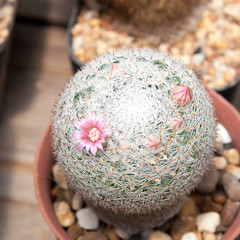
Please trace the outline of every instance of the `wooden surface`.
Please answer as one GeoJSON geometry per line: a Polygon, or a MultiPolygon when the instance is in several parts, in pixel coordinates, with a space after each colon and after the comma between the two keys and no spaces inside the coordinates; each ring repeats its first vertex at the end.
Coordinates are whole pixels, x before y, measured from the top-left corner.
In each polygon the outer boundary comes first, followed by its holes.
{"type": "Polygon", "coordinates": [[[17,16],[23,18],[31,20],[42,21],[53,24],[64,25],[66,25],[75,0],[18,0],[18,12],[17,16]]]}
{"type": "Polygon", "coordinates": [[[36,202],[33,184],[33,166],[34,158],[39,141],[51,117],[51,112],[57,95],[64,85],[64,82],[70,78],[72,73],[66,50],[65,29],[51,26],[46,27],[26,24],[16,24],[15,33],[12,46],[7,80],[0,124],[0,229],[0,240],[24,240],[28,239],[35,240],[45,239],[50,240],[55,239],[45,222],[39,210],[36,202]]]}

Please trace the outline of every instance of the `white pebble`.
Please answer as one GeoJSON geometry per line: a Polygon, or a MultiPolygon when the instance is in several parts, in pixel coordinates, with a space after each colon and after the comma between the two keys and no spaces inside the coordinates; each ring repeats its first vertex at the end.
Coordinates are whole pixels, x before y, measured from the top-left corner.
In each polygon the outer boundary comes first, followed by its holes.
{"type": "Polygon", "coordinates": [[[215,212],[206,212],[208,213],[199,214],[196,219],[196,222],[199,233],[200,232],[206,231],[214,233],[215,232],[217,227],[220,223],[220,217],[219,213],[215,212]]]}
{"type": "Polygon", "coordinates": [[[99,219],[95,213],[94,213],[92,209],[88,208],[83,208],[85,209],[80,209],[80,210],[76,212],[76,216],[78,220],[79,225],[84,229],[89,230],[96,230],[99,226],[99,219]]]}
{"type": "Polygon", "coordinates": [[[202,53],[197,53],[199,54],[194,54],[192,61],[193,61],[193,65],[196,65],[194,66],[199,65],[204,61],[205,58],[205,55],[202,53]]]}
{"type": "Polygon", "coordinates": [[[221,170],[225,169],[225,168],[227,165],[227,160],[223,157],[219,157],[217,156],[213,158],[213,163],[215,167],[219,170],[221,170]]]}
{"type": "Polygon", "coordinates": [[[198,240],[198,238],[194,232],[187,232],[189,233],[185,233],[181,238],[181,240],[198,240]]]}
{"type": "Polygon", "coordinates": [[[228,144],[232,142],[232,140],[226,128],[220,123],[218,123],[217,126],[217,133],[220,138],[223,142],[224,144],[228,144]]]}
{"type": "Polygon", "coordinates": [[[128,232],[126,232],[123,230],[119,228],[116,228],[115,231],[118,236],[123,239],[128,239],[129,237],[127,233],[128,232]]]}

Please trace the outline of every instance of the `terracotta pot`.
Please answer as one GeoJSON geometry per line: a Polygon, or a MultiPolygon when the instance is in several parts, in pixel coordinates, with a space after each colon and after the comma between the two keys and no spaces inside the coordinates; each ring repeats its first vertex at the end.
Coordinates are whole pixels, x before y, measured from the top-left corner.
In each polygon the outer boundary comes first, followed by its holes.
{"type": "MultiPolygon", "coordinates": [[[[52,155],[51,140],[51,123],[47,129],[40,144],[39,148],[36,155],[34,174],[35,188],[36,194],[40,208],[44,217],[54,233],[59,239],[70,240],[63,228],[59,224],[54,212],[53,207],[51,200],[50,193],[51,189],[52,179],[51,175],[52,167],[55,161],[52,155]]],[[[240,117],[239,113],[235,110],[233,106],[217,93],[210,90],[210,93],[213,99],[216,111],[216,115],[218,119],[227,129],[232,138],[232,142],[235,147],[240,151],[240,117]]],[[[234,240],[240,233],[240,212],[239,212],[233,224],[225,234],[221,240],[234,240]]]]}

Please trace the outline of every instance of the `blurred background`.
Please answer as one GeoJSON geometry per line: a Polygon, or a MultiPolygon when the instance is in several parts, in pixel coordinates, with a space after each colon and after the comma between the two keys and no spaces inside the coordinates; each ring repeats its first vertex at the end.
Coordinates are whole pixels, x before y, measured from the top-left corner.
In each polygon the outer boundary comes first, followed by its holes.
{"type": "Polygon", "coordinates": [[[240,59],[240,0],[207,0],[196,8],[196,12],[175,27],[180,30],[179,36],[175,37],[175,31],[168,31],[170,27],[158,30],[154,33],[140,28],[137,32],[135,25],[127,24],[129,18],[121,19],[100,1],[89,1],[88,6],[73,0],[0,0],[0,94],[1,100],[0,123],[0,239],[12,240],[17,239],[56,239],[45,222],[38,208],[34,192],[33,177],[33,171],[34,157],[41,137],[50,120],[52,110],[58,94],[76,70],[80,68],[83,64],[98,55],[124,46],[128,47],[137,46],[154,48],[181,58],[184,62],[192,66],[209,87],[215,89],[225,96],[240,110],[240,86],[239,81],[240,59]],[[191,22],[189,29],[184,27],[184,21],[191,22]]]}

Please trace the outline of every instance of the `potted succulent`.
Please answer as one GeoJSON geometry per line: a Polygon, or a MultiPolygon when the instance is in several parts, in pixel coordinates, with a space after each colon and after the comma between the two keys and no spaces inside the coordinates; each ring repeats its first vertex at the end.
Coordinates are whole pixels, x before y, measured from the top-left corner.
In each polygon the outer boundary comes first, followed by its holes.
{"type": "MultiPolygon", "coordinates": [[[[208,168],[214,151],[216,127],[215,109],[216,115],[220,122],[225,125],[231,135],[235,147],[240,151],[240,134],[234,134],[239,130],[240,117],[234,108],[213,91],[208,92],[203,84],[189,68],[169,56],[150,50],[133,49],[118,51],[112,54],[104,55],[86,65],[84,69],[76,74],[61,94],[55,109],[53,123],[48,127],[36,157],[35,176],[35,184],[37,197],[44,216],[59,239],[70,239],[58,222],[54,212],[50,194],[51,182],[51,169],[55,158],[66,174],[69,185],[82,196],[87,205],[104,221],[119,229],[123,229],[129,235],[161,225],[175,215],[181,207],[187,196],[198,184],[208,168]]],[[[234,239],[240,232],[237,225],[240,220],[239,214],[233,225],[222,239],[234,239]]]]}
{"type": "Polygon", "coordinates": [[[233,102],[239,82],[240,61],[238,61],[240,52],[236,50],[239,43],[239,37],[240,28],[238,24],[240,20],[234,12],[239,8],[240,4],[236,2],[226,1],[219,3],[216,1],[176,1],[154,0],[126,1],[94,1],[98,3],[86,8],[82,1],[77,1],[70,18],[67,33],[69,55],[75,72],[86,62],[105,52],[113,51],[119,48],[137,46],[155,48],[160,50],[166,53],[170,52],[175,56],[180,58],[187,64],[191,64],[196,70],[197,74],[205,80],[208,87],[214,89],[231,102],[233,102]],[[217,28],[217,34],[214,32],[217,28]]]}

